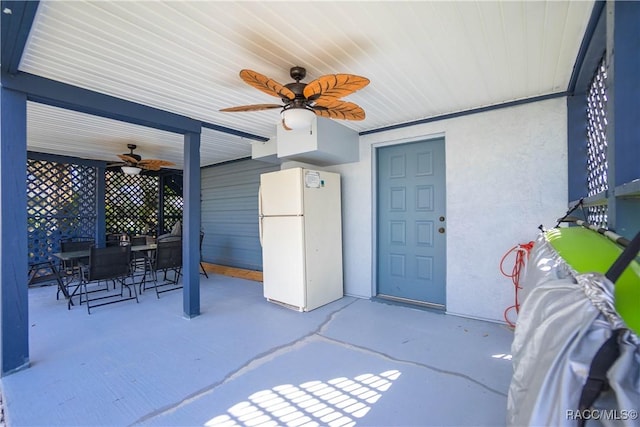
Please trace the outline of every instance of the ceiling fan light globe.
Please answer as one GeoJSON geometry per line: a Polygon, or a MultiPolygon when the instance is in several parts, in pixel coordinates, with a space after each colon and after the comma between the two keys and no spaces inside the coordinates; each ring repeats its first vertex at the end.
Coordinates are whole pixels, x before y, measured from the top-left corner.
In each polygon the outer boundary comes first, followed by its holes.
{"type": "Polygon", "coordinates": [[[123,173],[127,174],[128,175],[137,175],[141,172],[141,168],[129,166],[122,166],[121,168],[123,173]]]}
{"type": "Polygon", "coordinates": [[[307,129],[310,127],[314,117],[315,117],[315,113],[311,110],[306,108],[288,108],[282,112],[282,118],[286,127],[294,130],[301,129],[307,129]]]}

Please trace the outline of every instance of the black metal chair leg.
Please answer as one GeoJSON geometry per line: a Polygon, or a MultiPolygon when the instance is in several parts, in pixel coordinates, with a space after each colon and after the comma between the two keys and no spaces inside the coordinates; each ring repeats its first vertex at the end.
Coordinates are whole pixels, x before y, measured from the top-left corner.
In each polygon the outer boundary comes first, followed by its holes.
{"type": "Polygon", "coordinates": [[[203,273],[208,280],[208,275],[201,261],[200,263],[200,267],[202,271],[201,273],[202,275],[203,273]]]}

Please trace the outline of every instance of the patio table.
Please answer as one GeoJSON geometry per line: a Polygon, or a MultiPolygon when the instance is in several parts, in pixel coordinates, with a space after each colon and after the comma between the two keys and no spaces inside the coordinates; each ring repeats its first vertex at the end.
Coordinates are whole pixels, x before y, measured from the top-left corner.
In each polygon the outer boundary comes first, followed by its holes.
{"type": "MultiPolygon", "coordinates": [[[[86,250],[59,252],[53,253],[53,255],[63,261],[67,261],[76,260],[82,258],[88,257],[90,253],[90,250],[86,250]]],[[[155,244],[147,244],[145,245],[141,245],[131,246],[131,252],[146,251],[155,250],[158,246],[155,244]]]]}
{"type": "MultiPolygon", "coordinates": [[[[89,257],[90,253],[90,249],[85,249],[85,250],[58,252],[51,254],[62,261],[71,261],[89,257]]],[[[131,246],[131,252],[139,252],[152,251],[157,248],[157,244],[153,244],[139,245],[131,246]]],[[[63,286],[64,289],[63,292],[68,301],[68,309],[73,304],[72,297],[75,296],[80,286],[79,282],[78,284],[71,294],[69,293],[67,287],[63,286]]]]}

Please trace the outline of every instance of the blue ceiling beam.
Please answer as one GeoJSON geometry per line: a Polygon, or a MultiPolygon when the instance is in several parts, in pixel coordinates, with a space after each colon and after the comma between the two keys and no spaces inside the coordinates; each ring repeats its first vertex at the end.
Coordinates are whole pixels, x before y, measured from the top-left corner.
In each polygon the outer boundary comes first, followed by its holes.
{"type": "Polygon", "coordinates": [[[209,129],[229,134],[258,141],[265,142],[269,140],[269,138],[241,131],[226,127],[205,122],[203,122],[202,126],[209,129]]]}
{"type": "Polygon", "coordinates": [[[584,93],[589,86],[597,68],[606,50],[606,29],[605,25],[606,17],[604,12],[606,1],[598,0],[595,3],[580,46],[572,72],[568,86],[567,92],[571,95],[578,93],[584,93]]]}
{"type": "Polygon", "coordinates": [[[72,164],[100,168],[106,168],[108,162],[100,160],[84,159],[80,158],[54,154],[47,153],[43,153],[31,151],[27,151],[27,158],[31,160],[53,162],[64,164],[72,164]]]}
{"type": "Polygon", "coordinates": [[[359,132],[360,136],[408,127],[465,116],[515,106],[567,96],[567,92],[558,92],[549,94],[523,99],[482,107],[450,113],[440,115],[417,120],[364,131],[359,132]]]}
{"type": "Polygon", "coordinates": [[[39,1],[0,1],[1,27],[1,55],[0,59],[1,63],[2,71],[10,74],[14,74],[18,71],[18,67],[39,5],[39,1]]]}
{"type": "Polygon", "coordinates": [[[14,74],[10,74],[2,71],[2,87],[25,93],[28,100],[57,107],[153,128],[181,134],[201,132],[201,126],[217,131],[258,141],[267,141],[269,138],[197,120],[191,118],[93,91],[20,71],[14,74]]]}
{"type": "Polygon", "coordinates": [[[26,93],[28,100],[76,111],[182,134],[200,131],[201,126],[217,131],[258,141],[267,141],[269,138],[214,124],[195,120],[190,118],[77,87],[26,73],[22,73],[18,69],[39,5],[39,0],[30,1],[18,0],[1,0],[0,4],[1,26],[1,44],[0,69],[2,73],[2,86],[26,93]]]}
{"type": "Polygon", "coordinates": [[[263,142],[268,141],[268,137],[257,135],[231,128],[206,122],[202,122],[179,115],[66,84],[19,71],[18,69],[40,1],[2,0],[0,9],[1,19],[1,55],[0,60],[2,76],[2,86],[27,94],[28,100],[80,112],[182,134],[200,131],[200,126],[216,131],[240,137],[263,142]]]}
{"type": "Polygon", "coordinates": [[[125,122],[181,134],[193,132],[200,133],[201,122],[190,118],[151,107],[74,86],[64,83],[23,72],[19,72],[14,75],[2,73],[2,87],[25,93],[28,100],[80,112],[113,119],[125,122]]]}

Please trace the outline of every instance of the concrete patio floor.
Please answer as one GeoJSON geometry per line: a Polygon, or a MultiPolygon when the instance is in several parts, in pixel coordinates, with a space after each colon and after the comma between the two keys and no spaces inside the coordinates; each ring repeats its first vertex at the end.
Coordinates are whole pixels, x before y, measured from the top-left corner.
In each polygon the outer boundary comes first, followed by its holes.
{"type": "Polygon", "coordinates": [[[512,371],[509,354],[513,334],[506,326],[357,298],[347,297],[308,313],[299,313],[264,300],[261,283],[212,274],[201,280],[201,315],[190,320],[182,317],[182,292],[167,292],[158,299],[152,290],[140,296],[140,304],[130,301],[94,309],[89,316],[83,306],[67,310],[64,300],[56,301],[54,286],[29,290],[31,367],[1,379],[7,426],[91,426],[98,425],[315,426],[496,426],[505,424],[506,396],[512,371]]]}

